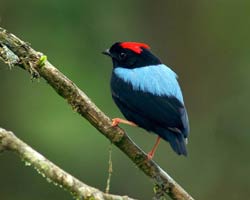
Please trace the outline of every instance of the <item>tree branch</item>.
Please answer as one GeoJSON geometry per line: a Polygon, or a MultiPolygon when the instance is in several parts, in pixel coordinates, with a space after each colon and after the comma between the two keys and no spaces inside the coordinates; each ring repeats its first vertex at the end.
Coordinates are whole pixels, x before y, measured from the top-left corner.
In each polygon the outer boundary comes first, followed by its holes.
{"type": "Polygon", "coordinates": [[[148,176],[153,179],[157,186],[159,195],[167,195],[176,200],[193,200],[193,198],[163,170],[153,161],[147,159],[147,155],[135,144],[121,128],[111,126],[111,120],[87,97],[85,93],[78,88],[75,84],[64,75],[49,62],[45,60],[42,54],[32,49],[29,44],[26,43],[4,29],[0,27],[0,58],[6,63],[11,66],[16,65],[28,71],[34,77],[41,76],[51,85],[58,94],[65,98],[75,111],[85,118],[98,130],[113,143],[123,152],[148,176]]]}
{"type": "Polygon", "coordinates": [[[6,150],[12,151],[17,153],[20,158],[25,161],[26,165],[32,165],[38,172],[40,174],[44,177],[50,182],[52,181],[55,185],[61,186],[68,190],[76,199],[93,200],[134,200],[134,199],[124,196],[113,195],[104,193],[97,189],[89,186],[83,183],[57,166],[47,159],[44,156],[37,152],[25,143],[18,138],[11,132],[4,129],[0,128],[0,152],[6,150]]]}

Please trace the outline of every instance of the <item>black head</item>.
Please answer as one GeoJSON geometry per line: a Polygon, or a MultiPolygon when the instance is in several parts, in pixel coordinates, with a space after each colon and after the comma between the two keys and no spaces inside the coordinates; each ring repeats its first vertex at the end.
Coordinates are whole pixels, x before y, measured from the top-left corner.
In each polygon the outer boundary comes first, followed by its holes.
{"type": "Polygon", "coordinates": [[[108,49],[104,52],[103,53],[111,57],[113,62],[113,66],[115,67],[132,68],[144,67],[145,66],[161,64],[161,62],[159,58],[158,58],[149,51],[150,47],[147,45],[143,43],[131,42],[118,42],[114,44],[113,44],[110,49],[108,49]]]}

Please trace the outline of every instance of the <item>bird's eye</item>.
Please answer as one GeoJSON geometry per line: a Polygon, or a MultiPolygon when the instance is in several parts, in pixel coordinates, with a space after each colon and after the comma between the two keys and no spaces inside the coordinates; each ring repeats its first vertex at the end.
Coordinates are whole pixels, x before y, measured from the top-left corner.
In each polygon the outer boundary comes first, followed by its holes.
{"type": "Polygon", "coordinates": [[[126,57],[127,56],[126,53],[122,52],[119,54],[119,56],[120,60],[124,60],[126,57]]]}

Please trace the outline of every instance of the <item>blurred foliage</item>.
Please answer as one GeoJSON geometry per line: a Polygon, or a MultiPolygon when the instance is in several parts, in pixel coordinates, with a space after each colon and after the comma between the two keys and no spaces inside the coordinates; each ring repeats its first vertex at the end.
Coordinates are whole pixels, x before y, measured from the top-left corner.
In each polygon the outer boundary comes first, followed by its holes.
{"type": "MultiPolygon", "coordinates": [[[[250,112],[248,101],[250,97],[249,86],[250,59],[249,55],[250,45],[250,2],[229,0],[207,1],[171,1],[167,0],[153,1],[114,1],[65,1],[45,0],[41,1],[25,0],[0,0],[0,25],[32,44],[33,48],[46,54],[49,60],[80,87],[99,107],[111,117],[122,116],[110,97],[109,82],[111,70],[111,61],[99,53],[116,41],[139,41],[148,43],[156,54],[179,74],[191,125],[191,131],[188,149],[190,155],[186,158],[175,155],[166,142],[162,142],[155,157],[156,161],[166,170],[189,192],[197,199],[248,199],[250,194],[250,161],[248,153],[250,138],[248,123],[250,112]]],[[[108,152],[109,142],[88,123],[71,110],[67,103],[50,88],[44,80],[31,81],[27,72],[17,68],[11,70],[0,62],[0,126],[13,131],[22,139],[64,169],[90,185],[104,190],[108,171],[108,152]]],[[[55,199],[68,200],[72,197],[60,188],[48,183],[34,171],[24,165],[14,154],[6,153],[0,155],[0,199],[8,200],[25,199],[55,199]]],[[[151,199],[153,195],[153,185],[144,174],[137,169],[125,155],[113,146],[113,163],[114,171],[111,183],[111,193],[124,194],[141,199],[151,199]]],[[[148,152],[153,144],[156,137],[138,129],[123,126],[136,143],[148,152]]]]}

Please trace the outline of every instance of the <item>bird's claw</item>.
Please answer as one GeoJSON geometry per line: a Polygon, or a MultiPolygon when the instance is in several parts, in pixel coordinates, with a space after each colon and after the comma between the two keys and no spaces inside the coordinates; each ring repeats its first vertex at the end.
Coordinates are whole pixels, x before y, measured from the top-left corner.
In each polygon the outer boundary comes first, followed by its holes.
{"type": "Polygon", "coordinates": [[[112,118],[112,127],[118,126],[119,122],[118,118],[114,118],[113,120],[112,118]]]}
{"type": "Polygon", "coordinates": [[[113,127],[118,125],[120,123],[126,124],[132,126],[137,126],[135,123],[130,121],[119,118],[113,118],[112,121],[112,125],[113,127]]]}
{"type": "Polygon", "coordinates": [[[154,155],[154,154],[151,150],[147,155],[147,160],[152,160],[152,159],[154,155]]]}

